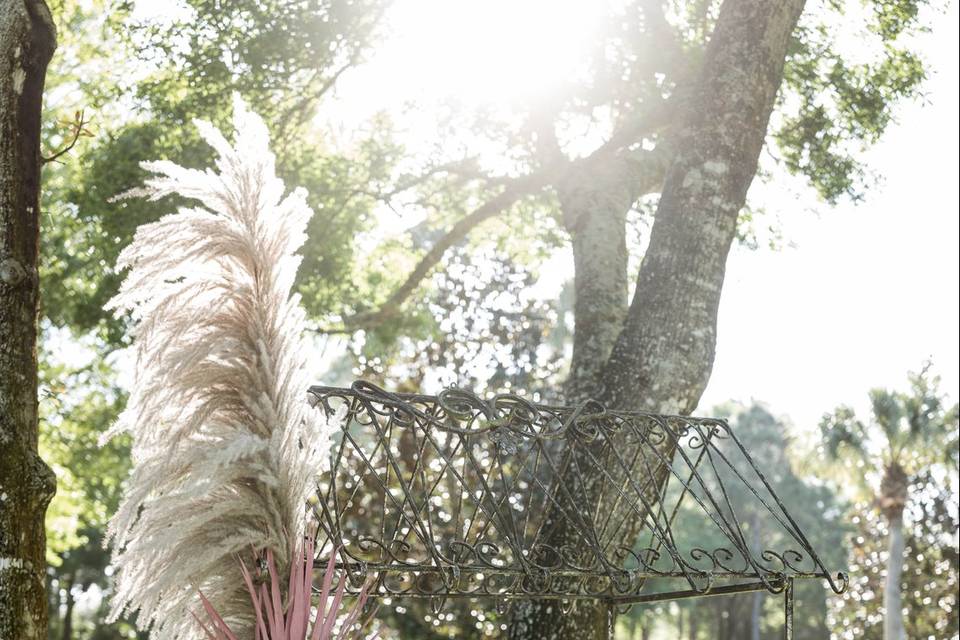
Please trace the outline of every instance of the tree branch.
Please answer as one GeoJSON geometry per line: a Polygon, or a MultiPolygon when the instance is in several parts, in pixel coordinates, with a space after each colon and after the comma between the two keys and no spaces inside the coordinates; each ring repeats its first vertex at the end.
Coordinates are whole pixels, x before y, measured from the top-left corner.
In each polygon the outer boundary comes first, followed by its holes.
{"type": "Polygon", "coordinates": [[[537,192],[557,178],[559,172],[555,170],[546,170],[516,179],[499,194],[478,207],[454,224],[441,239],[436,242],[422,258],[400,286],[396,289],[379,309],[354,315],[345,319],[342,328],[322,329],[322,333],[336,333],[348,330],[370,329],[380,325],[398,314],[402,305],[410,296],[421,282],[442,259],[446,251],[464,239],[471,230],[483,222],[503,212],[520,200],[537,192]]]}
{"type": "Polygon", "coordinates": [[[81,110],[76,112],[74,121],[62,123],[72,128],[72,138],[70,142],[50,156],[41,156],[41,164],[47,164],[55,161],[73,149],[80,137],[91,137],[93,134],[84,127],[91,122],[85,119],[85,112],[81,110]]]}

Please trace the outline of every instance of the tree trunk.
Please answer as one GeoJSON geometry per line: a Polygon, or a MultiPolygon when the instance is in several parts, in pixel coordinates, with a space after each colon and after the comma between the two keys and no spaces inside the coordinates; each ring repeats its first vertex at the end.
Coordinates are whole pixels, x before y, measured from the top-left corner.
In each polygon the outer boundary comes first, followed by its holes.
{"type": "Polygon", "coordinates": [[[574,317],[575,321],[573,349],[570,372],[565,385],[565,399],[568,404],[576,404],[587,398],[602,395],[602,371],[622,326],[627,312],[628,292],[628,254],[626,244],[626,214],[632,203],[632,187],[625,183],[616,163],[605,163],[591,171],[573,175],[575,182],[558,187],[565,226],[571,236],[574,258],[574,317]]]}
{"type": "Polygon", "coordinates": [[[752,594],[751,599],[750,634],[750,640],[761,640],[761,631],[760,626],[763,601],[763,593],[758,591],[752,594]]]}
{"type": "Polygon", "coordinates": [[[884,640],[906,640],[907,636],[905,630],[902,611],[901,580],[904,561],[904,530],[902,513],[889,517],[888,522],[889,535],[888,546],[887,572],[884,588],[884,603],[885,615],[883,631],[884,640]]]}
{"type": "Polygon", "coordinates": [[[900,586],[903,567],[904,546],[903,513],[909,494],[909,477],[906,471],[896,459],[885,466],[881,484],[879,507],[888,524],[888,549],[887,572],[883,593],[885,614],[883,632],[884,640],[906,640],[906,636],[902,613],[902,606],[900,586]]]}
{"type": "Polygon", "coordinates": [[[55,489],[55,477],[38,455],[37,368],[38,251],[40,174],[40,127],[42,98],[46,68],[55,47],[55,29],[49,12],[43,0],[3,0],[0,4],[0,640],[45,640],[47,632],[44,514],[55,489]]]}
{"type": "Polygon", "coordinates": [[[72,640],[73,636],[73,612],[75,604],[75,599],[72,592],[74,584],[74,577],[70,576],[66,581],[65,586],[66,599],[61,638],[64,640],[72,640]]]}
{"type": "Polygon", "coordinates": [[[781,81],[789,40],[805,1],[725,0],[707,50],[699,81],[690,93],[672,145],[676,152],[668,172],[628,317],[603,374],[608,384],[604,403],[622,409],[644,409],[674,413],[690,413],[695,407],[708,381],[714,359],[717,315],[727,256],[735,235],[737,219],[756,171],[770,115],[781,81]]]}
{"type": "Polygon", "coordinates": [[[688,636],[689,640],[697,640],[699,633],[699,625],[700,619],[698,615],[697,605],[693,605],[689,610],[688,625],[689,623],[688,636]]]}
{"type": "MultiPolygon", "coordinates": [[[[764,592],[757,591],[752,594],[750,625],[750,640],[760,640],[760,623],[762,611],[764,592]]],[[[762,553],[762,548],[760,530],[760,520],[758,512],[754,512],[751,519],[752,539],[752,550],[759,558],[762,553]]]]}
{"type": "MultiPolygon", "coordinates": [[[[670,146],[673,151],[646,255],[642,263],[634,297],[605,366],[597,370],[598,379],[577,382],[590,390],[601,390],[597,398],[611,408],[642,409],[671,413],[688,413],[694,409],[709,379],[714,357],[717,314],[727,255],[735,235],[737,218],[754,175],[782,74],[789,40],[803,7],[804,0],[725,0],[696,85],[691,87],[670,146]]],[[[508,635],[511,640],[556,639],[600,640],[607,637],[605,607],[580,602],[565,617],[549,602],[523,603],[514,608],[508,635]]],[[[576,264],[603,265],[600,255],[617,247],[582,244],[582,249],[599,253],[576,264]]],[[[575,342],[586,344],[594,337],[595,328],[577,318],[575,342]]],[[[656,499],[660,487],[651,487],[651,498],[656,499]]],[[[605,323],[596,335],[608,335],[605,323]]],[[[562,541],[568,533],[561,531],[557,535],[562,541]]]]}

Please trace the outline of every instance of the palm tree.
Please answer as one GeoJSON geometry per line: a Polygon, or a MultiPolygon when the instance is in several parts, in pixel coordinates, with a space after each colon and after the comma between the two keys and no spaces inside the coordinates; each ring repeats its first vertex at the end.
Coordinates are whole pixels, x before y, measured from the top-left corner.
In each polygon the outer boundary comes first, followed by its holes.
{"type": "Polygon", "coordinates": [[[848,487],[858,490],[872,501],[881,512],[888,526],[888,554],[884,596],[884,640],[906,640],[900,586],[904,560],[904,511],[910,499],[913,479],[935,467],[958,469],[958,405],[946,408],[946,399],[939,391],[939,377],[931,374],[930,363],[925,363],[920,373],[909,373],[910,389],[904,392],[875,389],[870,392],[871,418],[867,423],[860,421],[851,407],[843,406],[824,416],[820,425],[827,460],[842,464],[836,467],[848,487]]]}

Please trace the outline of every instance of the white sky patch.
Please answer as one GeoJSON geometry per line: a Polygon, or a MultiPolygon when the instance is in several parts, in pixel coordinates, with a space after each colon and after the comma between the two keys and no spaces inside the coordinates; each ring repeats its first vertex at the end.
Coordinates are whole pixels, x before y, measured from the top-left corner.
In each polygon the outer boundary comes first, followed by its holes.
{"type": "Polygon", "coordinates": [[[391,108],[395,110],[412,98],[450,98],[471,106],[505,107],[540,96],[568,81],[572,70],[581,63],[601,24],[606,4],[595,0],[425,0],[398,0],[390,11],[387,37],[372,56],[373,62],[341,83],[339,92],[346,98],[359,87],[364,94],[369,79],[375,78],[377,90],[365,103],[368,110],[391,108]]]}

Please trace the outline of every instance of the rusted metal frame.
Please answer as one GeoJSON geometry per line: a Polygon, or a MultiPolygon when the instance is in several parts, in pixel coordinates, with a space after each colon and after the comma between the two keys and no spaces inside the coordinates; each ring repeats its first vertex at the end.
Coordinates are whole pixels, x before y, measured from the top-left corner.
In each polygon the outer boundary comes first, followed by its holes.
{"type": "MultiPolygon", "coordinates": [[[[495,448],[498,461],[498,465],[500,469],[501,483],[504,487],[504,495],[495,503],[495,507],[498,511],[503,506],[504,502],[509,502],[509,494],[517,485],[519,478],[515,478],[508,488],[504,476],[502,462],[500,458],[499,450],[495,448]]],[[[519,464],[518,469],[522,469],[526,467],[533,450],[539,449],[539,447],[532,447],[525,454],[523,459],[519,464]]],[[[484,535],[491,525],[489,519],[483,529],[478,535],[484,535]]],[[[526,529],[526,524],[516,532],[521,535],[526,529]]]]}
{"type": "MultiPolygon", "coordinates": [[[[706,452],[706,446],[703,445],[698,456],[691,469],[691,473],[686,482],[681,479],[683,488],[675,503],[672,511],[668,519],[667,524],[668,528],[672,527],[673,523],[685,496],[690,490],[689,482],[693,477],[693,470],[698,468],[706,452]]],[[[663,494],[661,497],[661,504],[666,498],[666,493],[668,482],[665,485],[663,494]]],[[[653,545],[653,538],[652,534],[648,546],[653,545]]],[[[659,550],[660,544],[659,540],[657,550],[659,550]]],[[[668,476],[668,480],[673,476],[668,476]]],[[[712,431],[709,437],[712,437],[712,431]]]]}
{"type": "MultiPolygon", "coordinates": [[[[596,537],[596,533],[592,522],[587,522],[577,506],[577,501],[570,493],[570,489],[564,479],[568,474],[560,475],[556,470],[556,466],[547,448],[543,448],[545,458],[558,479],[557,486],[562,489],[569,503],[573,513],[577,516],[576,520],[568,518],[572,524],[582,527],[580,533],[582,538],[591,548],[598,558],[602,557],[600,542],[596,537]]],[[[575,464],[575,455],[568,450],[569,464],[575,464]]],[[[573,474],[576,478],[580,477],[578,464],[577,469],[578,473],[573,474]]],[[[586,494],[581,482],[581,493],[586,494]]]]}
{"type": "MultiPolygon", "coordinates": [[[[698,469],[692,465],[689,458],[681,446],[676,446],[674,450],[678,452],[691,470],[692,475],[696,478],[708,500],[713,506],[713,512],[706,506],[700,496],[694,491],[689,492],[691,496],[705,514],[716,524],[719,531],[728,538],[735,548],[743,552],[737,545],[736,540],[730,534],[728,530],[729,526],[723,514],[712,493],[707,486],[698,469]]],[[[677,471],[673,467],[672,461],[667,460],[656,446],[645,437],[645,441],[656,456],[672,475],[684,482],[677,471]]],[[[673,429],[668,426],[665,420],[659,423],[667,437],[672,437],[679,443],[680,434],[674,433],[673,429]]],[[[703,575],[705,572],[692,566],[681,557],[679,564],[688,568],[693,572],[703,575]]],[[[649,463],[646,453],[644,453],[644,462],[649,471],[649,463]]],[[[668,552],[674,557],[672,545],[667,545],[668,552]]],[[[695,586],[689,577],[690,586],[695,586]]]]}
{"type": "MultiPolygon", "coordinates": [[[[639,491],[629,471],[624,465],[619,455],[614,458],[622,465],[628,483],[632,486],[645,510],[641,511],[634,504],[630,505],[631,509],[644,521],[651,525],[651,535],[655,535],[661,540],[665,541],[669,539],[670,543],[666,545],[675,566],[681,568],[688,583],[694,586],[693,578],[686,573],[685,568],[687,564],[677,551],[672,536],[672,532],[662,528],[660,523],[654,520],[654,509],[641,490],[639,491]]],[[[607,472],[599,463],[597,468],[606,476],[607,472]]],[[[588,455],[598,462],[591,454],[587,449],[588,455]]],[[[693,572],[704,574],[690,567],[693,572]]],[[[711,577],[707,576],[709,586],[711,577]]],[[[617,487],[618,492],[623,490],[617,487]]]]}
{"type": "MultiPolygon", "coordinates": [[[[726,536],[733,546],[744,555],[750,551],[738,545],[737,539],[731,534],[731,526],[712,492],[707,485],[699,470],[699,466],[694,467],[689,457],[682,447],[678,446],[675,451],[680,454],[684,461],[691,470],[692,475],[696,478],[708,501],[713,507],[712,511],[706,506],[700,496],[695,492],[691,490],[690,495],[708,517],[716,524],[719,531],[726,536]]],[[[663,463],[668,465],[671,473],[679,478],[679,474],[673,469],[673,465],[663,457],[657,448],[651,445],[651,449],[663,463]]],[[[680,436],[674,433],[664,422],[663,426],[666,431],[678,440],[680,436]]],[[[692,427],[699,433],[699,424],[692,427]]]]}
{"type": "MultiPolygon", "coordinates": [[[[466,478],[466,465],[468,460],[473,458],[464,455],[464,470],[462,474],[457,472],[455,465],[452,462],[452,458],[448,458],[442,451],[439,445],[430,433],[429,429],[423,429],[424,437],[428,439],[436,452],[446,461],[451,462],[448,467],[460,483],[461,489],[461,497],[467,487],[466,478]]],[[[467,533],[471,530],[476,520],[477,513],[482,510],[484,516],[488,522],[494,519],[497,514],[491,514],[484,505],[484,500],[485,492],[481,492],[481,496],[478,500],[470,491],[466,491],[468,497],[473,503],[475,508],[471,517],[471,523],[467,533]]],[[[466,434],[457,434],[461,439],[464,451],[469,451],[470,447],[466,434]]],[[[473,468],[482,480],[482,469],[474,463],[473,468]]],[[[492,465],[491,470],[487,473],[492,473],[492,465]]]]}
{"type": "Polygon", "coordinates": [[[723,453],[717,450],[721,458],[749,490],[778,522],[809,554],[815,565],[824,571],[827,580],[832,590],[838,595],[846,589],[848,579],[845,573],[839,572],[835,578],[827,572],[825,566],[802,531],[760,469],[757,465],[752,463],[752,459],[741,442],[737,439],[728,426],[724,423],[725,428],[746,460],[750,462],[750,466],[778,507],[786,520],[786,522],[773,510],[751,484],[727,458],[723,453]]]}
{"type": "Polygon", "coordinates": [[[765,582],[759,581],[739,584],[715,586],[704,592],[697,591],[693,589],[626,596],[614,596],[606,599],[613,604],[620,605],[629,605],[666,601],[675,601],[694,598],[731,595],[755,592],[771,592],[765,582]]]}
{"type": "MultiPolygon", "coordinates": [[[[442,475],[438,475],[438,479],[428,491],[423,465],[426,457],[424,453],[427,441],[425,437],[419,442],[419,449],[415,466],[411,473],[411,480],[419,474],[421,486],[424,494],[424,499],[422,505],[418,507],[415,503],[411,503],[411,507],[415,508],[418,515],[425,507],[426,511],[426,522],[431,545],[436,547],[436,541],[434,540],[433,529],[432,507],[431,500],[433,496],[433,492],[438,485],[442,475]]],[[[411,428],[411,437],[417,442],[417,428],[411,428]]],[[[442,548],[436,551],[441,559],[445,560],[442,548]]],[[[402,541],[406,542],[409,532],[403,536],[402,541]]]]}
{"type": "MultiPolygon", "coordinates": [[[[387,497],[412,529],[418,529],[420,533],[419,537],[424,543],[436,562],[436,552],[432,541],[424,538],[426,530],[418,514],[414,513],[415,521],[411,521],[403,508],[403,502],[399,502],[393,495],[386,483],[382,483],[383,491],[385,497],[384,504],[385,506],[387,497]]],[[[391,468],[396,476],[407,502],[412,503],[409,488],[404,480],[391,451],[386,443],[384,449],[386,458],[388,479],[391,468]]],[[[345,432],[353,444],[356,452],[366,466],[373,472],[375,477],[379,478],[371,461],[352,437],[345,432]]],[[[385,442],[391,441],[384,438],[385,434],[378,420],[374,419],[373,422],[380,438],[385,442]]],[[[382,525],[386,520],[386,511],[384,505],[384,516],[381,521],[382,525]]],[[[382,537],[379,543],[383,544],[385,541],[382,537]]]]}
{"type": "MultiPolygon", "coordinates": [[[[734,525],[731,531],[736,537],[739,544],[735,544],[747,562],[753,569],[759,579],[765,582],[766,580],[762,573],[761,569],[767,571],[767,567],[762,567],[759,561],[755,559],[746,540],[739,518],[724,485],[723,480],[715,465],[712,455],[708,449],[707,454],[707,460],[714,472],[714,476],[719,486],[720,493],[728,510],[729,516],[734,525]]],[[[722,457],[726,460],[725,456],[718,452],[722,457]]],[[[788,567],[784,566],[784,570],[788,567]]]]}
{"type": "MultiPolygon", "coordinates": [[[[619,506],[620,495],[617,500],[611,508],[610,508],[600,533],[601,539],[606,535],[607,528],[616,510],[619,506]]],[[[615,540],[617,535],[625,524],[625,520],[620,520],[613,532],[609,536],[603,548],[604,552],[606,552],[610,544],[615,540]]],[[[635,468],[638,460],[642,454],[643,445],[638,444],[630,464],[631,469],[635,468]]],[[[644,491],[655,482],[656,478],[652,476],[648,475],[644,482],[643,487],[644,491]]],[[[661,499],[669,480],[669,475],[667,480],[664,484],[663,492],[661,490],[661,499]]]]}
{"type": "MultiPolygon", "coordinates": [[[[319,489],[318,520],[334,541],[341,536],[341,520],[347,516],[337,473],[351,445],[356,451],[356,456],[383,491],[383,517],[388,519],[388,505],[399,510],[395,536],[399,536],[399,523],[405,521],[411,525],[403,536],[405,541],[411,532],[423,541],[434,564],[404,562],[384,546],[386,531],[381,531],[381,556],[389,560],[384,566],[366,562],[347,554],[343,557],[354,570],[409,575],[415,580],[408,592],[384,594],[399,597],[417,595],[440,598],[452,595],[475,597],[578,599],[604,599],[603,592],[587,582],[593,576],[614,580],[602,589],[613,589],[620,577],[684,577],[698,594],[706,591],[692,582],[691,569],[698,577],[748,577],[752,574],[731,568],[727,563],[734,557],[729,550],[695,550],[694,562],[703,557],[713,561],[713,570],[696,570],[676,548],[676,541],[663,532],[671,528],[687,492],[730,542],[769,591],[785,576],[827,578],[834,590],[838,589],[802,532],[736,436],[723,421],[599,411],[586,415],[597,421],[582,430],[577,421],[587,408],[592,409],[596,403],[582,405],[573,410],[535,405],[520,396],[504,395],[485,402],[466,392],[445,392],[438,397],[386,393],[369,384],[357,384],[352,390],[313,388],[328,410],[330,397],[344,401],[351,409],[352,424],[365,428],[373,426],[376,438],[371,456],[376,457],[382,445],[386,464],[386,478],[377,474],[373,462],[345,424],[343,437],[332,462],[330,486],[319,489]],[[454,593],[460,586],[443,579],[446,595],[436,591],[429,581],[422,583],[416,575],[441,572],[452,567],[494,575],[523,576],[528,570],[523,547],[541,548],[546,520],[541,522],[531,544],[526,534],[537,489],[543,492],[544,506],[555,505],[557,517],[565,519],[579,534],[581,541],[572,543],[571,548],[582,543],[592,550],[597,561],[580,566],[563,548],[544,550],[558,554],[556,561],[533,565],[546,581],[522,585],[510,578],[504,583],[480,581],[476,592],[454,593]],[[651,536],[657,537],[657,548],[666,547],[679,571],[657,571],[652,568],[657,556],[635,556],[647,571],[620,570],[607,563],[604,553],[609,544],[598,538],[599,532],[611,541],[623,525],[622,521],[610,537],[611,514],[597,530],[601,506],[584,503],[586,467],[606,486],[612,485],[617,506],[625,499],[652,529],[651,536]],[[812,558],[820,572],[802,572],[794,563],[803,556],[788,549],[783,555],[765,550],[763,557],[775,557],[784,567],[780,573],[765,568],[752,556],[718,467],[727,466],[776,521],[812,558]],[[495,539],[484,543],[493,545],[492,556],[476,547],[471,555],[447,559],[434,538],[432,496],[445,478],[452,483],[451,476],[459,483],[450,488],[457,491],[454,531],[459,531],[464,512],[464,492],[476,504],[470,527],[477,523],[476,515],[483,510],[486,519],[480,535],[484,536],[496,520],[498,533],[514,552],[513,567],[501,566],[495,539]],[[742,453],[745,465],[752,469],[783,513],[783,519],[714,442],[713,435],[727,433],[742,453]],[[396,425],[413,428],[416,461],[409,484],[390,447],[396,425]],[[526,484],[528,496],[520,530],[517,514],[501,512],[516,490],[526,484]],[[619,428],[628,429],[638,437],[636,452],[615,449],[610,435],[619,428]],[[483,470],[472,449],[471,439],[484,433],[494,444],[484,442],[489,470],[483,470]],[[691,429],[703,443],[694,463],[681,443],[691,429]],[[433,481],[427,472],[428,440],[444,463],[433,481]],[[683,486],[672,512],[667,516],[666,495],[673,475],[683,486]],[[658,490],[657,509],[653,509],[645,494],[654,477],[665,472],[667,477],[658,490]],[[719,500],[702,475],[701,462],[706,454],[720,494],[719,500]],[[678,451],[690,473],[681,475],[683,465],[675,465],[661,450],[672,439],[671,452],[678,451]],[[607,465],[596,458],[599,452],[609,462],[611,457],[626,480],[622,486],[612,476],[607,465]],[[564,443],[562,469],[558,469],[550,442],[564,443]],[[585,455],[578,457],[572,450],[599,436],[607,442],[584,447],[585,455]],[[647,478],[633,478],[632,469],[641,455],[647,478]],[[502,496],[498,497],[493,488],[495,468],[499,468],[502,496]],[[579,580],[568,584],[554,583],[549,576],[571,576],[579,580]],[[458,449],[466,446],[463,473],[457,471],[458,449]],[[435,429],[449,434],[442,448],[432,435],[435,429]],[[399,505],[390,488],[396,483],[406,496],[399,505]],[[483,485],[479,501],[470,489],[475,483],[483,485]],[[511,460],[505,456],[517,452],[516,442],[524,443],[521,454],[511,460]],[[506,428],[516,435],[502,439],[495,434],[506,428]],[[413,493],[422,491],[427,502],[418,504],[413,493]],[[436,416],[439,409],[445,410],[448,422],[443,422],[436,416]],[[467,478],[468,462],[479,478],[467,478]],[[639,419],[642,415],[653,428],[641,428],[639,419]],[[631,500],[627,487],[636,491],[640,500],[631,500]],[[580,504],[595,515],[589,523],[583,519],[591,514],[576,505],[580,504]],[[473,424],[483,418],[489,419],[491,426],[473,424]],[[464,562],[469,556],[484,567],[464,562]],[[426,509],[427,524],[424,528],[421,513],[426,509]],[[652,441],[659,430],[664,440],[652,441]],[[413,401],[423,404],[425,411],[412,405],[413,401]],[[554,473],[547,488],[548,469],[554,473]],[[409,504],[415,523],[405,511],[409,504]],[[491,591],[505,587],[509,593],[491,591]],[[637,501],[647,510],[639,512],[637,501]],[[386,430],[380,419],[389,421],[386,430]],[[369,422],[364,422],[361,406],[369,422]],[[698,495],[697,484],[704,496],[698,495]]],[[[362,487],[362,478],[353,489],[353,497],[362,487]]]]}
{"type": "MultiPolygon", "coordinates": [[[[507,526],[506,520],[499,509],[494,509],[494,515],[500,524],[509,544],[513,547],[514,552],[517,557],[522,557],[522,546],[521,541],[511,534],[515,533],[507,526]]],[[[476,470],[483,486],[483,492],[479,500],[482,501],[486,495],[493,496],[494,494],[489,484],[488,479],[483,476],[482,467],[477,461],[474,455],[471,447],[466,447],[465,450],[476,470]]],[[[494,466],[493,460],[491,460],[489,473],[492,477],[494,466]]]]}
{"type": "Polygon", "coordinates": [[[783,636],[784,640],[793,640],[794,634],[794,578],[788,576],[783,594],[784,596],[784,631],[783,636]]]}
{"type": "MultiPolygon", "coordinates": [[[[526,532],[529,526],[529,523],[532,511],[532,506],[535,493],[529,485],[526,492],[527,494],[527,500],[524,508],[525,510],[525,515],[523,527],[522,531],[526,532]]],[[[533,469],[531,472],[531,479],[537,477],[540,461],[542,454],[542,448],[543,444],[539,442],[539,446],[535,447],[535,452],[536,452],[533,469]]]]}

